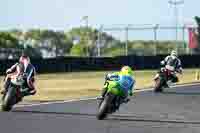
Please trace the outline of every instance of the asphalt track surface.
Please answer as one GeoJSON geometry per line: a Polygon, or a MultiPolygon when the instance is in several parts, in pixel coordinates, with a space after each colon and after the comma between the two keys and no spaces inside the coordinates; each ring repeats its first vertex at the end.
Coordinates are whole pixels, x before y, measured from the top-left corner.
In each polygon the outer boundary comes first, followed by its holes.
{"type": "Polygon", "coordinates": [[[147,91],[136,93],[135,95],[128,104],[123,104],[119,111],[105,119],[100,121],[96,119],[97,105],[97,100],[87,100],[70,102],[45,104],[29,106],[20,106],[14,108],[12,112],[0,112],[0,132],[3,133],[200,133],[200,85],[193,85],[191,86],[180,87],[167,89],[161,94],[156,94],[151,91],[147,91]]]}

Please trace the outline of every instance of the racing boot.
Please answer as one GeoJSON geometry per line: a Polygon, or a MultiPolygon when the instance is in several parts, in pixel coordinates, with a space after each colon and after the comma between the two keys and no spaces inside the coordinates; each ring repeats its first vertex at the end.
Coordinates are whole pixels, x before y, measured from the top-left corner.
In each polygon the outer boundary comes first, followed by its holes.
{"type": "Polygon", "coordinates": [[[32,90],[28,88],[25,88],[22,92],[22,96],[24,97],[25,96],[33,95],[37,92],[34,90],[32,90]]]}
{"type": "Polygon", "coordinates": [[[125,98],[123,101],[125,103],[127,103],[131,100],[129,98],[125,98]]]}
{"type": "Polygon", "coordinates": [[[166,82],[163,87],[165,88],[169,88],[169,86],[167,82],[166,82]]]}
{"type": "Polygon", "coordinates": [[[21,102],[23,99],[23,97],[33,95],[37,92],[35,90],[31,90],[31,92],[29,88],[25,88],[21,91],[21,95],[18,97],[17,102],[21,102]]]}

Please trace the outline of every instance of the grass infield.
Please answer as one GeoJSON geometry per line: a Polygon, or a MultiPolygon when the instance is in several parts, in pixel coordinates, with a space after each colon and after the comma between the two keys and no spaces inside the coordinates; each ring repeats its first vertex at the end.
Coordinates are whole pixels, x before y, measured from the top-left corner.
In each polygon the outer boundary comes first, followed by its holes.
{"type": "MultiPolygon", "coordinates": [[[[90,97],[99,95],[104,82],[104,78],[105,74],[111,72],[109,71],[101,71],[99,72],[81,72],[65,73],[45,74],[41,74],[37,75],[36,80],[37,92],[38,92],[35,96],[31,96],[24,98],[25,100],[30,101],[28,100],[38,101],[42,101],[61,100],[74,99],[82,97],[90,97]]],[[[154,70],[145,70],[143,71],[135,71],[134,76],[135,80],[136,78],[136,83],[135,88],[139,89],[143,89],[154,85],[153,80],[152,80],[156,73],[156,71],[154,70]]],[[[196,73],[198,69],[185,69],[183,73],[183,75],[178,75],[180,82],[178,83],[187,83],[194,82],[196,77],[196,73]]],[[[1,85],[3,84],[2,79],[4,78],[0,76],[1,80],[1,85]]]]}

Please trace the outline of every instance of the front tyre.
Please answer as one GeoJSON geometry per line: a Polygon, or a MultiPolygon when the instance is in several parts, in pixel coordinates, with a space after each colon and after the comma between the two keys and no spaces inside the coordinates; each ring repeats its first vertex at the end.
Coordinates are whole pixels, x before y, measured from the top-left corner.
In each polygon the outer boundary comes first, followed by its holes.
{"type": "Polygon", "coordinates": [[[15,98],[14,100],[15,96],[16,93],[15,88],[11,87],[10,87],[6,93],[4,94],[2,104],[2,108],[1,106],[3,112],[4,111],[10,111],[11,110],[13,105],[15,101],[14,102],[15,98]]]}
{"type": "Polygon", "coordinates": [[[111,106],[111,103],[113,99],[113,95],[111,94],[107,94],[109,95],[106,95],[100,106],[98,111],[97,118],[98,120],[102,120],[106,118],[107,114],[108,114],[109,106],[111,106]]]}
{"type": "Polygon", "coordinates": [[[155,80],[155,85],[154,92],[159,93],[159,92],[163,92],[162,86],[162,82],[160,78],[159,78],[155,80]]]}

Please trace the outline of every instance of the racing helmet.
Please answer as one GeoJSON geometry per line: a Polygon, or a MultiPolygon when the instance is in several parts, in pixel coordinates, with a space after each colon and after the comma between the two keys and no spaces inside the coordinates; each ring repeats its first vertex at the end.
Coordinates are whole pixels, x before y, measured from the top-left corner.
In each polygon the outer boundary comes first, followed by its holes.
{"type": "Polygon", "coordinates": [[[132,71],[131,67],[127,66],[123,66],[121,69],[120,73],[124,75],[128,75],[132,76],[133,74],[133,69],[132,71]]]}
{"type": "Polygon", "coordinates": [[[177,51],[173,50],[171,52],[171,56],[173,56],[177,57],[178,55],[177,56],[177,51]]]}
{"type": "Polygon", "coordinates": [[[25,64],[29,64],[30,63],[30,59],[28,55],[22,54],[19,59],[19,63],[25,64]]]}

